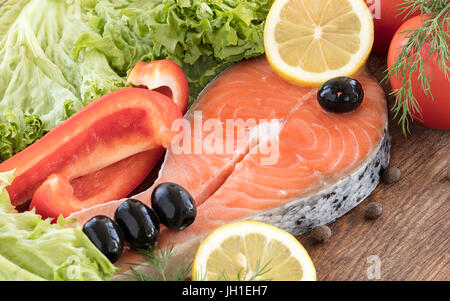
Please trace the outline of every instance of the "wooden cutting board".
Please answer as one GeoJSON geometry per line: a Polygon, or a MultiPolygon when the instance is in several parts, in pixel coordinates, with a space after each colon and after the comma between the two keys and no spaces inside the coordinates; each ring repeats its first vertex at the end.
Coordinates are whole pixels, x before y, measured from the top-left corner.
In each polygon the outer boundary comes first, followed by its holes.
{"type": "MultiPolygon", "coordinates": [[[[411,129],[411,135],[405,137],[390,112],[390,133],[392,137],[391,165],[398,167],[402,173],[402,179],[394,184],[380,184],[370,197],[357,207],[330,225],[332,232],[331,242],[324,244],[315,244],[307,233],[298,238],[309,253],[317,270],[318,280],[370,280],[377,275],[372,273],[379,267],[380,280],[450,280],[450,179],[448,175],[450,168],[450,131],[442,131],[430,129],[414,124],[411,129]],[[372,201],[380,203],[384,209],[382,215],[375,221],[366,220],[364,216],[365,205],[372,201]]],[[[379,81],[383,78],[386,67],[386,59],[372,56],[369,60],[368,67],[379,81]]],[[[389,84],[383,84],[386,94],[390,92],[389,84]]],[[[394,101],[393,97],[387,97],[391,108],[394,101]]]]}

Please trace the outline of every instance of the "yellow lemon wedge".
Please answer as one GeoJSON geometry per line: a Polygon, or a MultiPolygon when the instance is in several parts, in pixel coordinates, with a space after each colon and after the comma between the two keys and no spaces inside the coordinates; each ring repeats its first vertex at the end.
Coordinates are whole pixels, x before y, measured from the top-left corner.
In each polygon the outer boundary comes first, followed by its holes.
{"type": "Polygon", "coordinates": [[[223,226],[215,230],[203,241],[198,250],[192,268],[192,279],[196,280],[221,281],[219,280],[234,281],[266,280],[283,281],[316,281],[316,272],[314,266],[307,252],[295,237],[285,231],[273,226],[264,223],[253,221],[242,221],[223,226]]]}
{"type": "Polygon", "coordinates": [[[283,78],[292,83],[306,86],[317,87],[329,79],[341,76],[351,76],[357,73],[364,65],[372,49],[374,33],[374,28],[371,13],[363,0],[276,0],[269,13],[265,24],[264,39],[266,55],[273,69],[283,78]]]}

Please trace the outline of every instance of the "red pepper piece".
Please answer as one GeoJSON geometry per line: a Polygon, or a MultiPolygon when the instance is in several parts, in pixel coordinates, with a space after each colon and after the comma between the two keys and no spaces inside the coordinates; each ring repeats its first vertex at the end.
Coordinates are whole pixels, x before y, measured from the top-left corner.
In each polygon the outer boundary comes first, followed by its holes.
{"type": "Polygon", "coordinates": [[[83,205],[87,208],[96,204],[96,200],[87,199],[82,202],[74,195],[74,189],[66,177],[52,173],[47,179],[35,192],[29,209],[35,208],[37,213],[41,215],[44,218],[54,218],[60,216],[58,215],[67,216],[74,212],[84,209],[79,205],[83,205]]]}
{"type": "MultiPolygon", "coordinates": [[[[65,216],[69,213],[101,203],[125,197],[147,177],[164,152],[164,148],[160,147],[131,156],[102,169],[80,177],[70,181],[61,174],[53,175],[41,185],[34,195],[31,207],[36,207],[41,214],[46,217],[55,217],[61,214],[65,216]]],[[[139,63],[130,75],[130,82],[138,86],[146,86],[164,94],[173,100],[184,113],[187,108],[189,94],[187,80],[182,70],[173,62],[169,60],[161,60],[148,63],[139,63]]]]}
{"type": "Polygon", "coordinates": [[[166,95],[176,103],[183,113],[186,111],[189,101],[189,95],[188,82],[181,68],[174,62],[170,60],[160,60],[149,63],[139,62],[136,65],[130,73],[128,79],[128,83],[138,87],[140,86],[144,86],[151,90],[154,90],[166,95]]]}
{"type": "MultiPolygon", "coordinates": [[[[164,153],[163,147],[157,149],[138,154],[130,157],[94,173],[69,181],[73,188],[73,193],[78,200],[86,202],[87,198],[93,204],[101,203],[124,198],[136,188],[149,174],[164,153]]],[[[148,63],[139,62],[131,72],[129,78],[128,82],[136,86],[143,86],[166,95],[174,101],[185,114],[189,100],[189,92],[187,80],[181,68],[175,62],[168,60],[159,60],[148,63]]],[[[35,193],[33,198],[35,204],[39,200],[41,193],[35,193]]],[[[58,197],[52,202],[57,202],[62,198],[58,197]]],[[[74,204],[72,211],[77,208],[77,204],[74,204]]],[[[54,184],[51,188],[58,189],[54,184]]],[[[57,212],[53,212],[53,215],[57,216],[57,212]]],[[[88,206],[85,202],[82,207],[88,206]]],[[[50,201],[47,194],[48,203],[50,201]]],[[[63,191],[59,194],[64,195],[63,191]]]]}
{"type": "Polygon", "coordinates": [[[164,148],[160,147],[155,149],[137,154],[113,164],[100,170],[70,181],[74,191],[74,195],[80,200],[93,199],[95,198],[101,201],[106,200],[114,200],[118,198],[122,198],[128,195],[139,185],[143,182],[164,153],[164,148]]]}
{"type": "Polygon", "coordinates": [[[33,196],[30,208],[36,208],[36,212],[44,218],[57,218],[60,214],[66,217],[72,213],[94,206],[103,202],[125,197],[136,187],[141,183],[150,172],[158,161],[164,151],[163,147],[148,151],[130,157],[113,164],[103,169],[69,182],[67,178],[61,175],[53,174],[37,189],[33,196]]]}
{"type": "MultiPolygon", "coordinates": [[[[7,187],[13,206],[22,204],[32,197],[37,188],[52,174],[66,178],[68,182],[106,168],[115,163],[146,151],[170,146],[171,141],[178,133],[171,130],[171,126],[174,121],[182,117],[182,113],[172,100],[159,93],[143,89],[131,88],[115,91],[101,98],[87,106],[49,133],[36,143],[0,165],[0,171],[16,169],[16,177],[12,184],[7,187]]],[[[129,191],[130,187],[124,187],[123,191],[129,191]]],[[[127,169],[121,172],[127,173],[127,169]]]]}
{"type": "MultiPolygon", "coordinates": [[[[148,151],[123,160],[119,168],[114,168],[108,167],[102,170],[89,175],[84,176],[70,182],[73,187],[75,196],[81,200],[94,196],[103,202],[120,199],[126,196],[138,186],[148,175],[164,153],[164,148],[160,147],[158,150],[148,151]],[[124,174],[128,174],[126,178],[121,177],[124,174]]],[[[128,83],[138,87],[143,86],[147,88],[161,93],[169,97],[176,103],[183,113],[186,112],[189,101],[189,90],[187,80],[182,70],[177,64],[170,60],[159,60],[148,63],[139,62],[130,73],[128,83]]]]}

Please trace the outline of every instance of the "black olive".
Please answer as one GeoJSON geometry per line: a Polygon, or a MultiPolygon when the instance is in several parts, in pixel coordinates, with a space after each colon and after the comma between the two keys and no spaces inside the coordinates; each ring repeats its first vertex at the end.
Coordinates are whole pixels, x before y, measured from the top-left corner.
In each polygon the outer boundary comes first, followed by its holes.
{"type": "Polygon", "coordinates": [[[120,257],[123,251],[124,243],[124,237],[122,232],[118,224],[114,221],[108,217],[104,216],[96,216],[86,222],[83,228],[83,231],[90,240],[112,263],[115,263],[120,257]]]}
{"type": "Polygon", "coordinates": [[[115,219],[123,231],[125,238],[132,248],[139,249],[150,249],[156,244],[159,234],[160,229],[158,217],[153,210],[138,200],[130,199],[120,205],[115,212],[115,219]]]}
{"type": "Polygon", "coordinates": [[[162,224],[171,229],[178,230],[183,230],[194,222],[197,212],[194,200],[187,190],[175,183],[162,183],[155,188],[152,194],[151,199],[152,206],[159,218],[162,224]]]}
{"type": "Polygon", "coordinates": [[[364,92],[360,83],[356,80],[349,77],[338,77],[325,82],[318,91],[317,97],[319,104],[326,110],[331,112],[342,113],[356,110],[361,104],[364,98],[364,92]]]}

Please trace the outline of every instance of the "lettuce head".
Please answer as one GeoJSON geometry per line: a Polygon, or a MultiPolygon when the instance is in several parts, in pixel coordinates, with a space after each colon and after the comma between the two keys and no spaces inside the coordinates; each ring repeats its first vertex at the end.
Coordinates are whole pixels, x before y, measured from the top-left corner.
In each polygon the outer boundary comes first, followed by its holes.
{"type": "Polygon", "coordinates": [[[263,36],[264,22],[273,0],[29,0],[8,0],[0,9],[0,162],[7,159],[36,141],[87,104],[107,93],[125,86],[127,74],[138,61],[150,61],[169,58],[180,65],[188,78],[191,103],[208,82],[233,63],[264,54],[263,36]]]}
{"type": "Polygon", "coordinates": [[[5,160],[34,142],[89,102],[109,92],[124,86],[126,81],[110,67],[106,57],[98,51],[87,49],[75,59],[72,53],[73,47],[80,34],[91,31],[79,1],[53,0],[8,0],[0,9],[0,161],[5,160]]]}

